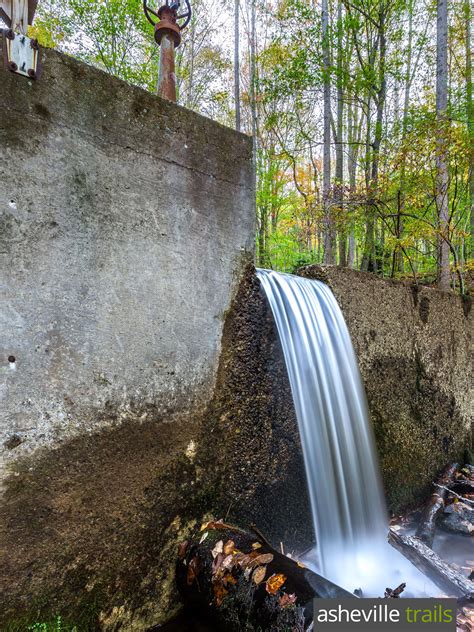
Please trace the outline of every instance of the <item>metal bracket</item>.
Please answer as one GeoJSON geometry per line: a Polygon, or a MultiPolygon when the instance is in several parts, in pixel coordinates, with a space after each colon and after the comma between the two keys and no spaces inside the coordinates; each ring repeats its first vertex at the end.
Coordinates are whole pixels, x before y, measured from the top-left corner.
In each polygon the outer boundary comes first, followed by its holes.
{"type": "Polygon", "coordinates": [[[14,73],[19,74],[34,80],[38,79],[40,74],[40,63],[39,46],[37,40],[29,38],[25,35],[13,32],[11,29],[3,30],[4,67],[14,73]]]}

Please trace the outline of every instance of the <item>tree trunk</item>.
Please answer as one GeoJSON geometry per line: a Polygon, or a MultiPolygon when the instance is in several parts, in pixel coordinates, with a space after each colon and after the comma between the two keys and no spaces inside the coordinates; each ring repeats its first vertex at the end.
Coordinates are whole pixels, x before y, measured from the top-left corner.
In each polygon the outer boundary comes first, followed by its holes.
{"type": "Polygon", "coordinates": [[[234,0],[234,91],[235,113],[235,126],[237,131],[241,131],[240,93],[240,36],[239,32],[240,18],[240,0],[234,0]]]}
{"type": "Polygon", "coordinates": [[[448,71],[448,25],[447,0],[437,0],[437,66],[436,99],[437,132],[436,137],[436,203],[438,218],[439,235],[438,240],[438,286],[444,290],[450,290],[449,238],[448,173],[447,105],[448,71]]]}
{"type": "MultiPolygon", "coordinates": [[[[375,229],[376,206],[379,172],[380,151],[383,135],[383,118],[385,106],[387,88],[386,79],[386,56],[387,52],[386,29],[387,12],[389,11],[389,4],[384,2],[380,6],[378,21],[379,62],[378,71],[378,85],[374,98],[376,105],[376,118],[372,146],[370,172],[368,187],[368,193],[366,225],[366,233],[362,270],[377,272],[375,229]]],[[[370,118],[368,114],[368,128],[370,118]]]]}
{"type": "Polygon", "coordinates": [[[474,259],[474,111],[473,98],[472,73],[471,27],[472,19],[471,0],[465,0],[465,12],[466,32],[465,37],[466,59],[466,106],[469,146],[469,163],[468,167],[469,171],[469,197],[470,219],[470,243],[469,256],[474,259]]]}
{"type": "Polygon", "coordinates": [[[343,130],[344,110],[343,67],[342,8],[342,0],[338,0],[337,17],[337,107],[336,138],[335,137],[336,149],[335,186],[338,211],[339,227],[339,266],[347,266],[347,228],[346,213],[344,213],[344,190],[343,186],[344,178],[343,130]]]}
{"type": "Polygon", "coordinates": [[[187,95],[186,102],[188,108],[191,109],[193,106],[194,92],[194,68],[195,46],[196,24],[194,19],[192,19],[188,38],[190,48],[189,59],[189,75],[187,95]]]}
{"type": "MultiPolygon", "coordinates": [[[[412,53],[413,31],[413,15],[414,5],[412,0],[407,5],[408,17],[408,43],[407,58],[405,74],[404,99],[402,121],[402,134],[401,138],[402,150],[402,161],[400,167],[400,183],[399,196],[397,196],[397,205],[396,236],[399,241],[402,238],[404,229],[403,214],[405,208],[406,190],[406,153],[404,146],[406,139],[412,77],[412,53]]],[[[393,270],[403,274],[404,268],[404,261],[402,248],[397,247],[394,256],[394,263],[393,270]]]]}
{"type": "Polygon", "coordinates": [[[250,91],[252,126],[253,148],[255,166],[257,159],[257,117],[256,94],[256,84],[257,80],[256,67],[256,0],[251,0],[251,17],[250,66],[251,75],[250,78],[250,91]]]}
{"type": "MultiPolygon", "coordinates": [[[[356,112],[351,104],[347,109],[348,149],[348,157],[349,193],[351,200],[355,197],[356,191],[357,162],[359,154],[359,145],[361,137],[362,124],[361,126],[362,114],[358,120],[356,112]]],[[[354,231],[354,222],[352,218],[350,220],[350,229],[348,251],[348,259],[347,263],[350,268],[354,267],[355,263],[355,249],[356,245],[354,231]]]]}
{"type": "Polygon", "coordinates": [[[335,264],[335,229],[330,197],[331,175],[331,95],[330,62],[329,19],[329,11],[328,0],[322,0],[322,39],[323,61],[324,90],[323,93],[323,204],[324,226],[324,263],[329,264],[335,264]]]}
{"type": "Polygon", "coordinates": [[[371,99],[369,95],[366,113],[365,155],[364,164],[365,184],[367,200],[365,207],[365,233],[362,256],[361,267],[361,271],[370,271],[373,269],[372,264],[372,253],[375,248],[373,210],[370,203],[371,178],[370,175],[371,171],[370,167],[371,163],[372,148],[371,139],[371,99]]]}

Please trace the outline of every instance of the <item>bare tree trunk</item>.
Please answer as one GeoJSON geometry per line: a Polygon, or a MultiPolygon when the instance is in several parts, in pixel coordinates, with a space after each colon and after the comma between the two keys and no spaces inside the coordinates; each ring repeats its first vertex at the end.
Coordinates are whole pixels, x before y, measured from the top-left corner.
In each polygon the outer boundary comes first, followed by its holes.
{"type": "Polygon", "coordinates": [[[255,164],[257,159],[257,119],[256,96],[256,83],[257,79],[256,74],[256,0],[251,0],[251,26],[250,59],[250,70],[251,74],[250,79],[251,114],[252,120],[252,132],[253,140],[254,158],[255,164]]]}
{"type": "Polygon", "coordinates": [[[324,263],[329,264],[335,264],[335,241],[333,216],[330,197],[331,173],[331,93],[330,70],[329,13],[328,0],[322,0],[322,38],[323,60],[324,87],[323,98],[323,171],[323,198],[324,220],[324,263]]]}
{"type": "Polygon", "coordinates": [[[473,99],[472,76],[472,61],[471,38],[471,23],[472,19],[471,0],[465,0],[465,10],[466,32],[465,37],[466,59],[466,107],[469,138],[469,193],[470,215],[470,245],[469,256],[474,259],[474,112],[473,99]]]}
{"type": "MultiPolygon", "coordinates": [[[[349,194],[351,199],[355,197],[356,189],[357,161],[358,159],[362,126],[362,114],[358,120],[356,110],[355,112],[351,103],[347,110],[347,116],[348,120],[347,124],[348,132],[348,156],[349,194]]],[[[354,267],[355,263],[355,247],[356,245],[354,231],[354,222],[351,218],[350,225],[350,229],[348,251],[348,259],[347,263],[349,267],[354,267]]]]}
{"type": "Polygon", "coordinates": [[[337,104],[336,141],[336,157],[335,180],[336,196],[338,205],[339,225],[339,265],[343,266],[347,266],[347,223],[344,211],[344,191],[343,187],[344,175],[343,134],[344,101],[343,78],[343,66],[342,7],[342,0],[338,0],[337,15],[337,104]]]}
{"type": "Polygon", "coordinates": [[[367,106],[365,129],[365,147],[364,166],[365,186],[367,198],[365,212],[365,233],[364,242],[362,248],[362,259],[360,265],[361,271],[367,271],[371,270],[371,254],[375,247],[373,213],[369,200],[371,187],[370,167],[372,150],[371,135],[371,98],[369,94],[367,106]]]}
{"type": "MultiPolygon", "coordinates": [[[[377,272],[377,266],[375,230],[376,220],[376,206],[378,190],[380,151],[383,135],[384,113],[387,89],[386,68],[387,43],[386,36],[386,26],[387,16],[390,10],[390,2],[380,2],[377,27],[378,35],[377,40],[379,48],[378,83],[377,89],[373,96],[376,107],[376,117],[373,140],[371,146],[371,155],[370,176],[366,175],[368,194],[366,214],[366,234],[364,246],[364,252],[361,266],[362,270],[377,272]]],[[[367,119],[367,154],[370,155],[370,98],[369,101],[367,119]]]]}
{"type": "Polygon", "coordinates": [[[372,260],[372,266],[368,265],[376,272],[378,268],[376,254],[375,227],[375,202],[377,194],[379,173],[380,151],[383,135],[383,118],[386,96],[386,40],[385,23],[386,17],[385,13],[386,9],[383,5],[380,10],[379,23],[380,53],[379,80],[379,88],[377,98],[376,120],[373,145],[371,183],[371,193],[370,197],[371,201],[370,214],[374,226],[373,233],[373,242],[370,256],[372,260]]]}
{"type": "MultiPolygon", "coordinates": [[[[412,53],[413,31],[413,15],[414,3],[412,1],[408,3],[408,45],[406,66],[403,110],[402,127],[402,136],[401,141],[403,146],[406,139],[412,77],[412,53]]],[[[404,213],[406,194],[405,190],[406,182],[406,152],[402,148],[402,162],[400,170],[400,190],[397,205],[396,234],[398,240],[402,239],[404,227],[402,214],[404,213]]],[[[392,272],[396,270],[398,272],[403,273],[404,269],[403,249],[397,247],[394,257],[394,264],[392,272]]]]}
{"type": "Polygon", "coordinates": [[[239,48],[240,40],[239,28],[240,18],[240,0],[234,0],[234,90],[235,112],[235,126],[237,131],[241,131],[240,93],[240,46],[239,48]]]}
{"type": "Polygon", "coordinates": [[[189,59],[190,59],[188,87],[187,93],[186,102],[187,107],[191,109],[193,105],[194,91],[194,68],[195,46],[196,24],[194,19],[191,21],[189,37],[188,38],[190,49],[189,59]]]}
{"type": "Polygon", "coordinates": [[[438,243],[438,285],[441,289],[450,290],[449,245],[449,239],[448,172],[447,120],[448,56],[448,33],[447,0],[437,0],[437,70],[436,93],[437,132],[436,145],[436,164],[437,168],[436,181],[436,202],[438,217],[439,234],[438,243]]]}

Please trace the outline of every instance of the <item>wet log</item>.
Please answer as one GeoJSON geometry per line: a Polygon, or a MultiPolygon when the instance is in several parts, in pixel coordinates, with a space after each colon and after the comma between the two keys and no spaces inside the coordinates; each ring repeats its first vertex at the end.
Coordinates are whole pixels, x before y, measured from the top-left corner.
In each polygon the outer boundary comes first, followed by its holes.
{"type": "Polygon", "coordinates": [[[400,552],[409,560],[424,574],[430,579],[449,596],[469,600],[474,600],[474,582],[470,580],[462,574],[458,568],[441,559],[435,552],[417,537],[405,535],[401,534],[390,528],[389,535],[389,543],[400,552]]]}
{"type": "Polygon", "coordinates": [[[458,464],[452,464],[446,467],[434,486],[432,494],[423,511],[416,534],[417,537],[428,546],[431,547],[433,542],[436,525],[436,520],[443,510],[447,491],[445,488],[449,486],[452,482],[455,474],[458,468],[458,464]]]}
{"type": "Polygon", "coordinates": [[[450,487],[450,489],[459,494],[468,493],[474,493],[474,481],[466,478],[460,478],[453,482],[453,483],[450,487]]]}
{"type": "Polygon", "coordinates": [[[186,608],[197,615],[210,617],[218,628],[229,632],[243,630],[261,630],[276,631],[290,629],[296,632],[305,632],[313,620],[313,598],[358,598],[273,548],[258,535],[220,522],[208,522],[188,541],[179,546],[176,576],[178,588],[186,608]]]}

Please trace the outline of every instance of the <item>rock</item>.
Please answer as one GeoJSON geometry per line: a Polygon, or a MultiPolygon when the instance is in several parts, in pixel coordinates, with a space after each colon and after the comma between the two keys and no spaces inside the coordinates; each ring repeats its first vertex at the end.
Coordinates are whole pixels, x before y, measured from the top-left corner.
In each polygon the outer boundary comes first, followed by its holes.
{"type": "Polygon", "coordinates": [[[440,520],[440,527],[447,531],[469,535],[474,534],[474,508],[462,502],[458,502],[447,506],[440,520]]]}

